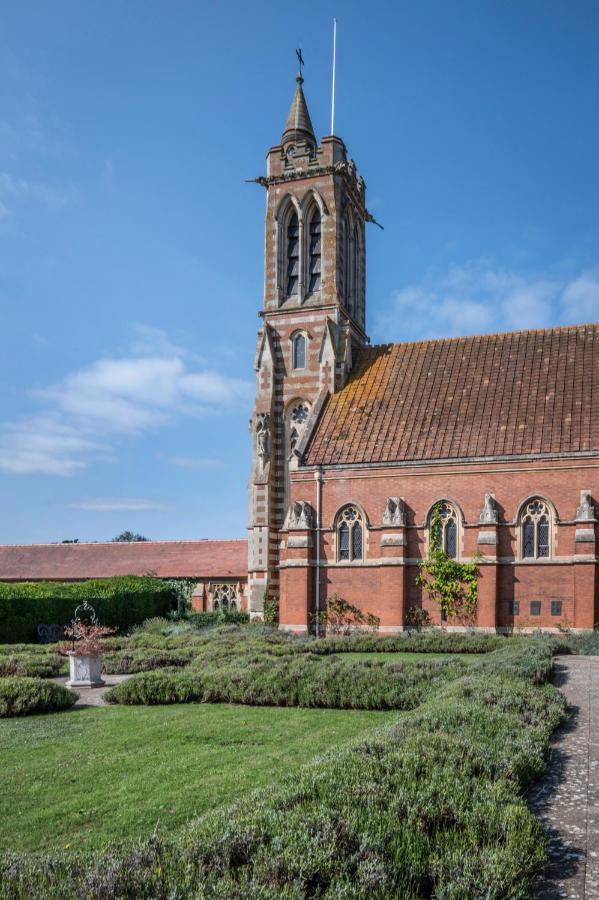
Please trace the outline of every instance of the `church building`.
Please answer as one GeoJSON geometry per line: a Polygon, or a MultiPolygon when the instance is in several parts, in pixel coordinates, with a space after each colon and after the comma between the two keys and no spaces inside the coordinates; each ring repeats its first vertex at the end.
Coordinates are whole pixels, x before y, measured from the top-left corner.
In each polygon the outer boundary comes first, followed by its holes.
{"type": "Polygon", "coordinates": [[[253,456],[249,489],[248,604],[252,618],[261,617],[265,597],[280,597],[280,626],[298,633],[312,630],[315,614],[334,593],[380,619],[380,633],[402,631],[418,609],[425,609],[433,623],[463,629],[464,621],[441,621],[439,608],[418,585],[419,564],[430,552],[432,510],[436,510],[437,537],[448,556],[464,562],[478,560],[478,601],[472,626],[485,630],[592,628],[599,619],[595,503],[599,501],[599,324],[371,346],[366,332],[366,224],[373,220],[366,207],[366,185],[341,138],[331,135],[317,141],[303,92],[301,72],[281,141],[268,152],[266,176],[257,179],[267,192],[264,297],[255,361],[256,401],[252,416],[253,456]]]}

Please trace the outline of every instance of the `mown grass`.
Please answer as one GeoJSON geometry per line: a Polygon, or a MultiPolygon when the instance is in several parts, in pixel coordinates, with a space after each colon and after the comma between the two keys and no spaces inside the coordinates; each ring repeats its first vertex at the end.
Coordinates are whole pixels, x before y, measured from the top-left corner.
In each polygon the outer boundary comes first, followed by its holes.
{"type": "Polygon", "coordinates": [[[0,848],[24,851],[60,849],[95,850],[111,841],[129,843],[151,834],[156,827],[163,835],[179,828],[191,818],[216,809],[297,770],[311,758],[390,719],[389,713],[243,708],[222,705],[157,708],[83,708],[58,716],[11,720],[0,725],[0,754],[2,769],[2,790],[0,794],[0,848]]]}

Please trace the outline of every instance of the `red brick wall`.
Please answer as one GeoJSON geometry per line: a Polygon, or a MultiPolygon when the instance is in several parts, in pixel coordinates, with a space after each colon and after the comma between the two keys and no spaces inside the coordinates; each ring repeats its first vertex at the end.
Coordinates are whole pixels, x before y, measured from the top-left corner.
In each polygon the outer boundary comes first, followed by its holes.
{"type": "MultiPolygon", "coordinates": [[[[591,628],[599,618],[597,607],[597,568],[594,544],[575,542],[576,528],[597,528],[593,523],[575,523],[581,490],[590,490],[599,513],[599,466],[592,458],[548,461],[521,461],[414,467],[347,469],[325,469],[322,493],[322,557],[325,564],[321,577],[323,599],[335,593],[381,618],[381,626],[390,630],[405,624],[405,612],[410,605],[424,605],[434,622],[440,623],[438,607],[427,598],[416,584],[417,563],[426,553],[425,517],[438,499],[452,500],[465,517],[459,530],[460,559],[469,559],[480,549],[489,563],[481,562],[477,622],[480,627],[552,628],[561,627],[591,628]],[[522,562],[519,557],[517,514],[523,499],[537,494],[554,506],[558,517],[552,526],[552,553],[550,561],[522,562]],[[360,505],[369,524],[365,536],[364,563],[336,564],[334,518],[341,505],[351,502],[360,505]],[[407,514],[407,528],[397,529],[381,524],[387,497],[404,497],[407,514]],[[478,523],[486,492],[493,492],[499,513],[497,528],[478,523]],[[381,547],[382,534],[404,533],[407,546],[381,547]],[[478,545],[479,532],[497,531],[497,545],[478,545]],[[530,600],[541,600],[541,616],[530,616],[530,600]],[[562,601],[562,616],[551,616],[551,600],[562,601]],[[520,601],[520,615],[509,614],[509,604],[513,600],[520,601]],[[406,565],[384,565],[387,561],[404,557],[406,565]]],[[[313,471],[300,470],[292,474],[291,493],[293,500],[307,500],[316,508],[316,487],[313,471]]],[[[281,588],[282,624],[286,624],[286,609],[309,605],[305,596],[301,601],[290,593],[304,590],[295,580],[283,580],[281,588]]],[[[281,551],[282,572],[286,572],[287,551],[281,551]]],[[[305,560],[314,558],[314,549],[303,551],[305,560]]],[[[309,582],[314,583],[314,568],[309,582]]]]}

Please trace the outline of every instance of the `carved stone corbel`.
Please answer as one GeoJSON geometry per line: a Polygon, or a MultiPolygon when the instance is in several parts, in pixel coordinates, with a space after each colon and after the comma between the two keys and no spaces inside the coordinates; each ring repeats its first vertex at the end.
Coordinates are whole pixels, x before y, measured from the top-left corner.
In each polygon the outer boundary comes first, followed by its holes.
{"type": "Polygon", "coordinates": [[[392,497],[387,499],[382,521],[384,525],[389,525],[399,527],[406,526],[405,503],[402,497],[392,497]]]}
{"type": "Polygon", "coordinates": [[[290,530],[307,530],[313,528],[313,513],[311,505],[308,501],[296,501],[291,505],[287,515],[284,527],[290,530]]]}
{"type": "Polygon", "coordinates": [[[494,495],[491,493],[486,493],[483,507],[480,513],[479,520],[480,524],[497,524],[498,520],[498,512],[495,501],[494,495]]]}

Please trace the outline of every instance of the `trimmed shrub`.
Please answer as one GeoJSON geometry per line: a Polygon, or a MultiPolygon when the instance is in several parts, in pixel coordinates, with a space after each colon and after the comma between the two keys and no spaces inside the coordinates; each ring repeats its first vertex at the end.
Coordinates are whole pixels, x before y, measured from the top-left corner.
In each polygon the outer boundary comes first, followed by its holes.
{"type": "Polygon", "coordinates": [[[58,676],[65,667],[65,661],[56,654],[43,656],[38,654],[21,653],[17,655],[0,655],[0,677],[7,676],[25,676],[47,678],[58,676]]]}
{"type": "Polygon", "coordinates": [[[160,579],[151,577],[125,576],[74,583],[49,582],[31,583],[0,583],[0,643],[37,641],[37,626],[42,623],[68,623],[73,617],[76,607],[85,600],[92,604],[101,624],[119,629],[126,629],[152,616],[167,615],[175,598],[173,587],[160,579]]]}
{"type": "Polygon", "coordinates": [[[111,689],[105,696],[108,702],[139,705],[203,702],[215,703],[227,702],[261,706],[291,706],[348,709],[412,709],[424,701],[433,689],[448,680],[460,677],[466,666],[458,660],[438,663],[407,664],[363,663],[349,664],[336,660],[324,660],[308,656],[289,659],[266,659],[233,661],[222,666],[207,665],[201,657],[194,661],[192,668],[180,673],[157,672],[136,676],[111,689]]]}
{"type": "Polygon", "coordinates": [[[79,695],[58,684],[40,679],[25,677],[8,677],[0,678],[0,717],[10,717],[49,712],[67,709],[73,706],[79,695]]]}
{"type": "Polygon", "coordinates": [[[188,665],[194,655],[194,650],[124,650],[104,655],[102,659],[103,671],[108,674],[123,674],[143,672],[166,667],[182,667],[188,665]]]}
{"type": "Polygon", "coordinates": [[[242,611],[236,611],[219,610],[215,611],[195,612],[188,613],[183,620],[187,622],[199,629],[227,624],[245,624],[249,623],[249,614],[242,611]]]}
{"type": "Polygon", "coordinates": [[[307,650],[311,653],[326,654],[345,652],[375,652],[462,653],[481,654],[504,648],[508,639],[501,636],[464,633],[449,633],[441,631],[412,634],[407,633],[385,636],[369,634],[358,634],[347,636],[331,637],[314,640],[303,646],[295,647],[300,652],[307,650]]]}

